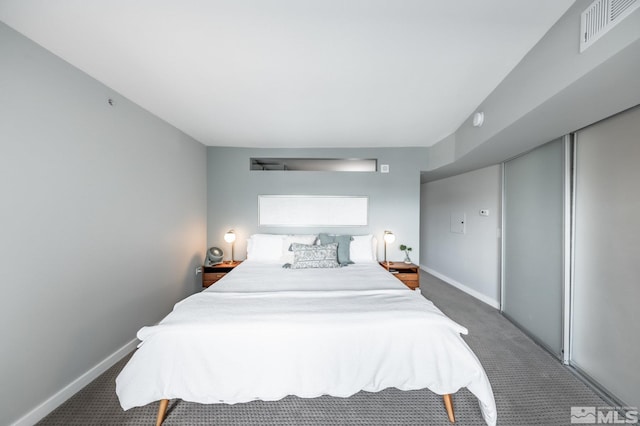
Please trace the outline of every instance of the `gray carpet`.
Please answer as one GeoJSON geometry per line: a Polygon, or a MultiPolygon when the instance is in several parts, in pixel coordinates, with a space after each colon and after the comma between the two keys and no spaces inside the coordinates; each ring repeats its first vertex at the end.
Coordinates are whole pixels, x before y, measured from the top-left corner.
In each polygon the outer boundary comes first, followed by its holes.
{"type": "MultiPolygon", "coordinates": [[[[421,284],[425,294],[450,317],[470,330],[465,339],[481,361],[492,384],[497,404],[499,425],[570,425],[570,406],[604,406],[608,405],[550,355],[534,343],[494,309],[427,274],[421,273],[421,284]]],[[[449,425],[441,397],[427,390],[407,391],[389,389],[376,393],[361,392],[349,398],[322,397],[311,399],[289,397],[277,402],[254,402],[232,405],[204,405],[175,400],[171,401],[164,425],[288,425],[292,426],[347,425],[449,425]]],[[[115,378],[130,357],[126,357],[40,422],[40,425],[146,425],[154,424],[157,408],[157,403],[123,412],[115,394],[115,378]]],[[[476,398],[465,388],[452,396],[458,425],[484,425],[476,398]]]]}

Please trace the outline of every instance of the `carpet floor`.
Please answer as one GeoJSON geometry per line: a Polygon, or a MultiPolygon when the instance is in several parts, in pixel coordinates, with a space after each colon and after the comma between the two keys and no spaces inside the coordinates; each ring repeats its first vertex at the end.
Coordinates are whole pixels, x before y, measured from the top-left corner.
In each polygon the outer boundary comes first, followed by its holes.
{"type": "MultiPolygon", "coordinates": [[[[498,410],[498,425],[570,425],[571,406],[607,406],[602,399],[566,369],[559,361],[537,345],[493,308],[426,273],[421,273],[421,285],[424,294],[451,318],[469,329],[465,340],[481,361],[492,384],[498,410]]],[[[275,402],[257,401],[233,405],[214,404],[205,405],[176,400],[171,400],[164,425],[278,425],[299,426],[342,425],[449,425],[441,397],[427,390],[409,391],[387,389],[376,393],[361,392],[349,398],[324,397],[305,399],[291,396],[275,402]]],[[[125,411],[120,408],[115,391],[115,379],[128,360],[127,356],[39,422],[41,426],[140,425],[154,424],[158,403],[125,411]]],[[[453,397],[457,425],[484,425],[477,400],[468,390],[462,388],[453,397]]]]}

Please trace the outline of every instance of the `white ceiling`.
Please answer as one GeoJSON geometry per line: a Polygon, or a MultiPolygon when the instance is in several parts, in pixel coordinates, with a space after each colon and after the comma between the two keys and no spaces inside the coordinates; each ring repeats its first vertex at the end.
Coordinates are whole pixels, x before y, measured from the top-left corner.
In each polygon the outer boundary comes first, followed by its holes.
{"type": "Polygon", "coordinates": [[[364,147],[429,146],[453,133],[559,18],[575,0],[112,0],[0,0],[0,19],[55,54],[206,145],[257,147],[364,147]]]}

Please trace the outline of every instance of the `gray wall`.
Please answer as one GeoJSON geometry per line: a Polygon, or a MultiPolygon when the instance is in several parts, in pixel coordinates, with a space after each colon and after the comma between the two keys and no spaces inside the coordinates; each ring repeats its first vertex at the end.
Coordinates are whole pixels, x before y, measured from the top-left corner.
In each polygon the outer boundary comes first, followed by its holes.
{"type": "Polygon", "coordinates": [[[500,166],[492,166],[483,169],[427,183],[422,185],[421,236],[422,255],[419,262],[427,271],[495,307],[499,307],[499,256],[500,240],[498,236],[500,225],[500,183],[501,177],[500,166]],[[451,212],[464,212],[466,216],[466,234],[452,233],[450,228],[451,212]],[[480,209],[489,209],[489,216],[479,216],[480,209]]]}
{"type": "Polygon", "coordinates": [[[485,113],[485,124],[479,128],[473,127],[471,116],[451,135],[429,148],[430,164],[422,181],[434,180],[501,162],[637,104],[640,96],[640,60],[640,11],[637,10],[581,54],[579,51],[580,15],[593,0],[577,0],[515,68],[476,109],[485,113]]]}
{"type": "MultiPolygon", "coordinates": [[[[23,417],[66,387],[132,341],[141,326],[155,323],[165,315],[175,302],[199,289],[193,268],[201,263],[205,248],[206,218],[206,151],[205,147],[0,23],[0,199],[0,280],[4,302],[0,314],[3,329],[0,350],[0,424],[7,425],[23,417]],[[114,108],[107,104],[109,96],[116,101],[114,108]]],[[[38,420],[32,416],[26,422],[38,420]]]]}
{"type": "Polygon", "coordinates": [[[420,168],[426,161],[426,149],[418,148],[371,149],[268,149],[208,147],[208,245],[221,247],[227,253],[230,246],[222,240],[224,233],[232,227],[239,236],[235,246],[235,257],[241,259],[246,258],[246,238],[253,233],[309,233],[326,232],[360,234],[373,233],[379,241],[379,259],[384,255],[381,240],[384,230],[390,230],[396,234],[397,240],[388,250],[389,260],[403,260],[403,254],[398,248],[399,243],[413,247],[412,258],[416,264],[419,260],[420,168]],[[369,197],[369,225],[365,227],[341,228],[298,228],[258,227],[257,195],[365,195],[369,197]],[[249,163],[252,156],[263,157],[355,158],[377,158],[380,164],[389,164],[391,173],[370,172],[315,172],[249,171],[249,163]]]}

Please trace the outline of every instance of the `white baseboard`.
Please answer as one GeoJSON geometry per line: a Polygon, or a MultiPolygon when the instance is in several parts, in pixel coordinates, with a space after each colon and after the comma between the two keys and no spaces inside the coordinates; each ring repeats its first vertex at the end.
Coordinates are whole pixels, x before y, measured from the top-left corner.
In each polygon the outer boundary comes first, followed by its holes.
{"type": "Polygon", "coordinates": [[[32,426],[43,418],[107,370],[129,353],[135,349],[139,341],[138,339],[134,339],[113,353],[65,387],[39,405],[12,424],[12,426],[32,426]]]}
{"type": "Polygon", "coordinates": [[[479,292],[453,279],[434,270],[423,265],[420,265],[420,268],[432,275],[451,285],[468,294],[496,309],[500,309],[500,305],[499,301],[494,299],[479,292]]]}

